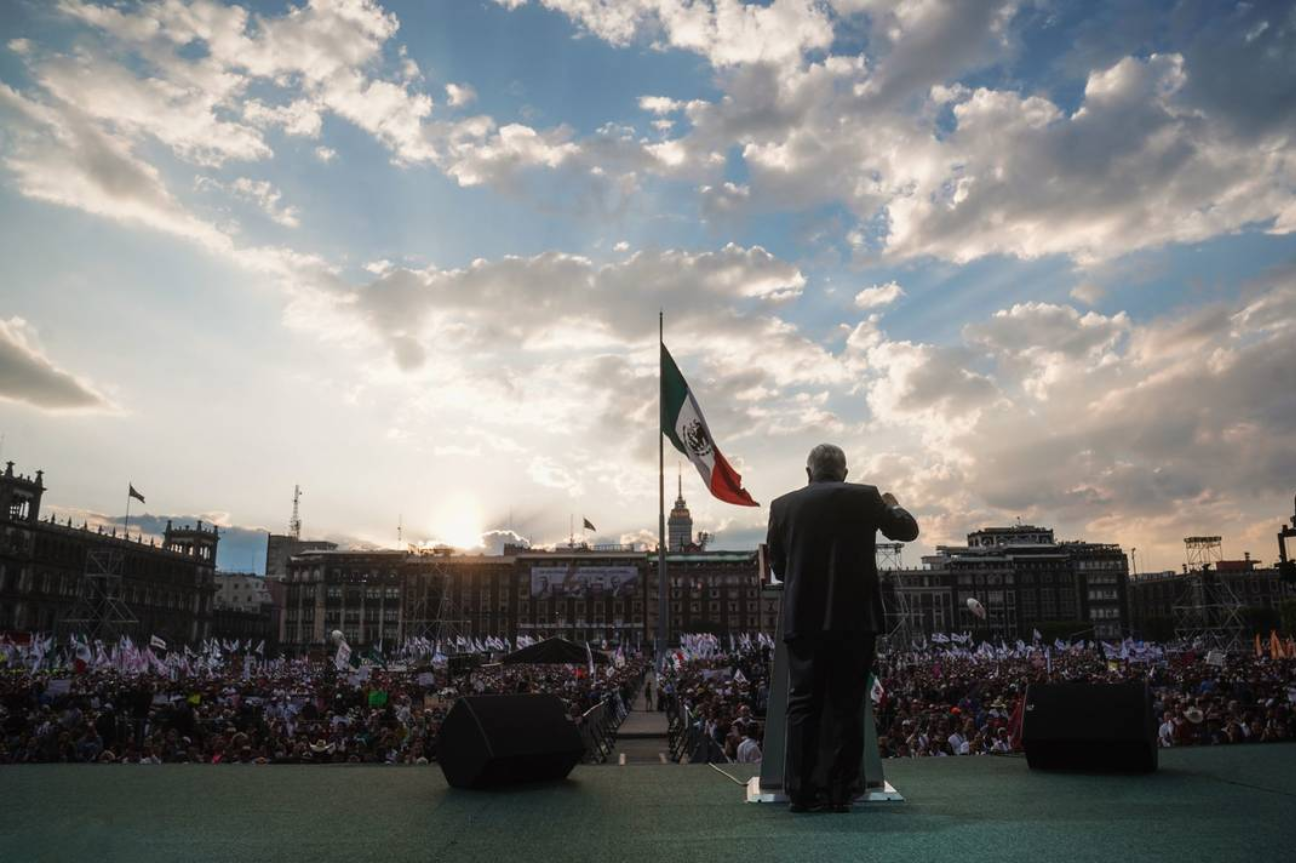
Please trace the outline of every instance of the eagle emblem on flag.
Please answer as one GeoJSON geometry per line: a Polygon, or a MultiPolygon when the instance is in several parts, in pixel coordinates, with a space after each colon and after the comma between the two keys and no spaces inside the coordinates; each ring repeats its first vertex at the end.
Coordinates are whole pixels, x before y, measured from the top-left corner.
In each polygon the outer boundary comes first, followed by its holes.
{"type": "Polygon", "coordinates": [[[713,447],[707,431],[701,422],[696,419],[687,424],[683,431],[685,442],[691,452],[696,455],[701,456],[709,455],[712,451],[713,447]]]}

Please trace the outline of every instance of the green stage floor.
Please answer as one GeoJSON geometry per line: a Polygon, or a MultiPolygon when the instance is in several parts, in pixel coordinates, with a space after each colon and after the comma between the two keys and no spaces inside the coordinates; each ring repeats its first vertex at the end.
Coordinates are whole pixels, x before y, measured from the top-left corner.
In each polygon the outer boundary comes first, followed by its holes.
{"type": "MultiPolygon", "coordinates": [[[[1160,773],[1146,777],[1031,773],[1022,759],[965,758],[886,762],[888,779],[908,798],[905,803],[883,804],[847,815],[792,815],[782,806],[744,804],[742,788],[706,765],[579,767],[564,784],[503,792],[452,792],[436,768],[195,766],[0,766],[0,861],[23,861],[384,861],[654,861],[886,861],[892,863],[1004,861],[1275,861],[1291,858],[1296,844],[1296,743],[1165,752],[1160,773]]],[[[732,765],[725,769],[741,778],[752,773],[732,765]]]]}

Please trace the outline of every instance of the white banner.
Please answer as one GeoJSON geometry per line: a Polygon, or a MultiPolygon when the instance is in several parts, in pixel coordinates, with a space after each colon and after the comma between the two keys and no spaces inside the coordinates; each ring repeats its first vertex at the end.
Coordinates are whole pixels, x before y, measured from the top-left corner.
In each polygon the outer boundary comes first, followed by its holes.
{"type": "Polygon", "coordinates": [[[537,598],[562,597],[625,597],[634,594],[639,584],[639,571],[637,567],[582,567],[574,563],[566,567],[548,566],[531,568],[531,596],[537,598]]]}

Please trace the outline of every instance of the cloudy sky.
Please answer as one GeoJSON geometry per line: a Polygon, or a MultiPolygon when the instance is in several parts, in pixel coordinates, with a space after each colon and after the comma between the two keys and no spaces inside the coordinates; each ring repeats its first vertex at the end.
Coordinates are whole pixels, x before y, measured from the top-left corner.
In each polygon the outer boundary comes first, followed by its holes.
{"type": "MultiPolygon", "coordinates": [[[[259,567],[247,529],[286,529],[294,483],[302,484],[306,534],[393,545],[399,518],[409,540],[465,542],[507,527],[543,543],[566,538],[570,514],[596,523],[598,541],[644,538],[656,521],[656,313],[724,451],[762,503],[801,483],[805,452],[824,439],[842,444],[857,478],[892,490],[917,513],[925,534],[908,559],[980,526],[1022,519],[1055,527],[1061,536],[1137,545],[1141,570],[1179,565],[1184,534],[1222,533],[1227,555],[1269,558],[1296,483],[1296,16],[1290,3],[865,0],[469,0],[232,5],[205,0],[128,3],[10,0],[0,17],[0,422],[5,458],[47,473],[49,507],[62,514],[121,516],[128,481],[146,494],[148,516],[203,515],[229,527],[223,567],[259,567]]],[[[708,500],[696,473],[683,473],[695,520],[725,547],[753,547],[767,514],[708,500]]]]}

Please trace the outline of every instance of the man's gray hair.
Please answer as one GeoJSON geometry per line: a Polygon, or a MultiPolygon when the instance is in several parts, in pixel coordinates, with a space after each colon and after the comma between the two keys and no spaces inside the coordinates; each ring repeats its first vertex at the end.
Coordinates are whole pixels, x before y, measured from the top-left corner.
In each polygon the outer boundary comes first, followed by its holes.
{"type": "Polygon", "coordinates": [[[847,473],[846,457],[842,449],[837,446],[825,443],[815,446],[810,452],[807,459],[807,467],[813,481],[843,481],[847,473]]]}

